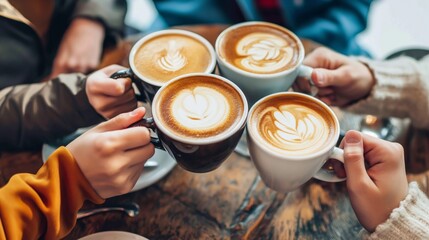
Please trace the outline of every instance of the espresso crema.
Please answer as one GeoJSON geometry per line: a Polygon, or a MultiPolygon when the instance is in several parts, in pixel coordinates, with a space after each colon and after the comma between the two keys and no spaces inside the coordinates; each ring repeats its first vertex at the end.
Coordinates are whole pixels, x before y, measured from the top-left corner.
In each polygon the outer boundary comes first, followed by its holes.
{"type": "Polygon", "coordinates": [[[212,137],[220,134],[236,126],[242,117],[244,110],[244,105],[240,94],[230,85],[218,79],[207,76],[192,76],[170,83],[162,92],[157,103],[157,114],[163,125],[166,128],[172,133],[181,137],[194,139],[212,137]]]}
{"type": "Polygon", "coordinates": [[[291,68],[297,65],[299,61],[300,52],[300,48],[295,37],[279,26],[273,25],[255,24],[241,26],[226,33],[221,42],[219,52],[221,57],[234,66],[247,72],[262,74],[278,73],[291,68]]]}
{"type": "Polygon", "coordinates": [[[296,100],[279,96],[266,100],[256,108],[252,115],[252,131],[258,134],[260,138],[276,151],[290,155],[305,155],[317,152],[331,143],[335,138],[335,121],[328,111],[315,103],[301,99],[296,100]]]}
{"type": "Polygon", "coordinates": [[[144,43],[136,52],[134,59],[134,64],[138,72],[143,76],[153,81],[164,83],[178,76],[189,73],[194,73],[205,72],[209,67],[212,60],[210,52],[204,44],[193,38],[185,35],[177,34],[164,34],[153,38],[144,43]]]}

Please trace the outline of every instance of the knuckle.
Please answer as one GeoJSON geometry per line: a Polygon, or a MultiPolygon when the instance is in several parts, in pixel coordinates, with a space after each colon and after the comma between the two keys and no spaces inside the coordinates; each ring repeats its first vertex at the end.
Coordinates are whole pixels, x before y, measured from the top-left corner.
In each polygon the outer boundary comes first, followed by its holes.
{"type": "Polygon", "coordinates": [[[345,151],[344,154],[344,159],[345,157],[346,161],[353,162],[357,162],[361,160],[362,158],[362,154],[357,152],[353,152],[345,151]]]}
{"type": "Polygon", "coordinates": [[[101,138],[96,138],[94,142],[94,147],[98,154],[99,154],[102,156],[107,156],[113,154],[116,150],[115,144],[111,137],[99,137],[101,138]]]}
{"type": "Polygon", "coordinates": [[[397,153],[398,154],[399,154],[403,155],[404,153],[404,149],[402,145],[396,142],[392,142],[393,147],[397,153]]]}

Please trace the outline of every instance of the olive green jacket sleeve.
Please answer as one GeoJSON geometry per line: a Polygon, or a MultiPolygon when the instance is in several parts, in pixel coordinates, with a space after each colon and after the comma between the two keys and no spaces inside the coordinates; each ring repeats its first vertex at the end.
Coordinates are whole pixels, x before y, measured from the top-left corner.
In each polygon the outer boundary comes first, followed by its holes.
{"type": "Polygon", "coordinates": [[[81,127],[90,126],[104,120],[93,108],[89,103],[85,90],[86,79],[84,75],[78,74],[63,74],[57,78],[47,82],[35,84],[17,85],[0,90],[0,150],[8,150],[31,149],[39,147],[43,143],[65,135],[70,133],[81,127]]]}
{"type": "Polygon", "coordinates": [[[72,17],[84,17],[97,20],[101,22],[105,28],[105,45],[111,46],[117,42],[117,40],[123,36],[125,26],[124,22],[125,16],[127,9],[127,5],[126,0],[78,0],[72,17]]]}

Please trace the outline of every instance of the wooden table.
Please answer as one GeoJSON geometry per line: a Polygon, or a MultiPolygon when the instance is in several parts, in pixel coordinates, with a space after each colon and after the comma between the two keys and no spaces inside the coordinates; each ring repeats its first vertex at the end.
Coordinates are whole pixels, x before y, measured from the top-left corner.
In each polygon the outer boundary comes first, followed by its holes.
{"type": "MultiPolygon", "coordinates": [[[[351,207],[347,194],[345,183],[328,183],[312,180],[296,191],[286,194],[275,192],[265,187],[249,159],[233,153],[218,170],[204,174],[195,174],[187,172],[176,166],[165,178],[149,187],[139,191],[107,200],[108,203],[134,201],[140,206],[140,213],[137,217],[131,218],[120,212],[111,212],[97,215],[79,220],[73,230],[65,239],[75,239],[95,232],[117,230],[133,232],[151,239],[356,239],[361,227],[351,207]]],[[[420,174],[409,174],[409,178],[420,182],[424,190],[428,193],[428,172],[424,172],[429,168],[429,133],[413,130],[406,136],[408,157],[407,164],[411,172],[420,172],[420,174]]],[[[12,175],[19,172],[35,173],[42,164],[41,151],[34,152],[0,153],[0,186],[5,184],[12,175]]],[[[122,43],[117,50],[106,55],[103,64],[115,62],[127,65],[127,56],[132,44],[136,39],[122,43]]],[[[195,26],[184,28],[205,36],[212,44],[225,26],[195,26]]],[[[312,51],[318,44],[304,40],[306,51],[312,51]]],[[[84,208],[95,207],[89,203],[84,208]]]]}

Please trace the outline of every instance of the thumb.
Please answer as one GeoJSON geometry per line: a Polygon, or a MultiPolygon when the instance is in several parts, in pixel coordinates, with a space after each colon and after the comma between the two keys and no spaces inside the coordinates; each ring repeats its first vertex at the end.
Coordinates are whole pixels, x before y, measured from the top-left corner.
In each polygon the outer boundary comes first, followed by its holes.
{"type": "Polygon", "coordinates": [[[367,180],[371,181],[366,171],[364,157],[364,152],[363,139],[361,133],[356,131],[348,131],[344,138],[344,148],[345,172],[346,170],[348,185],[355,186],[359,185],[362,181],[366,182],[367,180]]]}
{"type": "Polygon", "coordinates": [[[101,132],[108,131],[112,131],[117,130],[124,129],[128,127],[132,124],[140,120],[144,117],[146,110],[144,107],[139,107],[132,111],[127,113],[123,113],[101,124],[97,127],[97,130],[101,132]]]}

